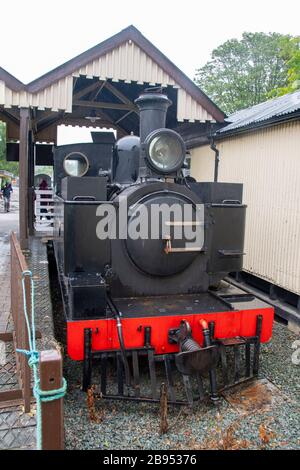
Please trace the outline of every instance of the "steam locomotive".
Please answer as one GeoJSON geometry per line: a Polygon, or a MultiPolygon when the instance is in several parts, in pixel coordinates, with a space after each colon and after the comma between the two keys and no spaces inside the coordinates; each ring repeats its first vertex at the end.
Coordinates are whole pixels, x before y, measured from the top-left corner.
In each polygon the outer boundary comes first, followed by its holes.
{"type": "Polygon", "coordinates": [[[198,182],[185,175],[186,148],[182,138],[176,131],[166,128],[166,115],[171,102],[163,92],[151,89],[143,92],[135,101],[140,113],[140,136],[130,135],[115,141],[114,134],[109,132],[92,133],[94,142],[54,147],[55,212],[54,235],[55,254],[63,296],[67,330],[67,351],[71,359],[83,362],[83,389],[87,390],[91,385],[93,364],[100,359],[100,384],[102,396],[141,400],[160,400],[156,369],[158,361],[164,363],[169,402],[180,402],[175,396],[174,377],[182,376],[188,404],[203,396],[203,378],[208,376],[212,401],[217,400],[219,387],[217,369],[221,363],[223,387],[229,385],[232,372],[234,384],[258,373],[260,344],[271,339],[274,310],[248,293],[222,281],[229,273],[241,271],[243,257],[246,207],[242,202],[242,184],[214,182],[198,182]],[[141,396],[139,362],[142,356],[148,360],[151,388],[151,397],[141,396]],[[111,357],[115,358],[118,389],[113,393],[107,390],[107,361],[111,357]],[[231,367],[227,361],[231,350],[234,354],[234,363],[231,367]]]}

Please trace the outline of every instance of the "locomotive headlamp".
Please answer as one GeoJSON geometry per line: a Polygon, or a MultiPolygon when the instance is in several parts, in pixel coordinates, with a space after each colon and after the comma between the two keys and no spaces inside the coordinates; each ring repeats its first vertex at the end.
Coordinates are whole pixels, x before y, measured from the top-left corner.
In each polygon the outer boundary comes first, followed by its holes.
{"type": "Polygon", "coordinates": [[[159,129],[150,133],[147,137],[145,142],[147,159],[150,166],[156,171],[168,174],[176,171],[182,167],[185,157],[186,151],[184,142],[180,135],[174,131],[169,129],[159,129]]]}

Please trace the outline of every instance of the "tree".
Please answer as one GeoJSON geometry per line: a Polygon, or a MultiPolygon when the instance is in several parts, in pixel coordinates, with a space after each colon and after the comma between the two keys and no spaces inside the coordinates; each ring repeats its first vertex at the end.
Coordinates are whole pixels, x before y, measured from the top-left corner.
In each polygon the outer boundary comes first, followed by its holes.
{"type": "Polygon", "coordinates": [[[5,170],[10,172],[17,176],[19,173],[19,167],[18,163],[14,162],[7,162],[6,159],[6,125],[2,122],[0,120],[0,170],[5,170]]]}
{"type": "Polygon", "coordinates": [[[292,39],[287,43],[285,42],[282,43],[282,56],[286,63],[288,68],[287,77],[287,86],[281,87],[277,87],[270,92],[269,96],[272,97],[281,96],[287,93],[293,92],[300,88],[300,37],[296,37],[292,39]]]}
{"type": "Polygon", "coordinates": [[[227,41],[212,51],[212,59],[196,71],[195,83],[223,110],[229,114],[233,112],[259,103],[268,99],[270,92],[276,88],[288,86],[288,67],[284,52],[292,39],[290,35],[282,35],[278,33],[254,33],[244,32],[241,40],[233,39],[227,41]]]}

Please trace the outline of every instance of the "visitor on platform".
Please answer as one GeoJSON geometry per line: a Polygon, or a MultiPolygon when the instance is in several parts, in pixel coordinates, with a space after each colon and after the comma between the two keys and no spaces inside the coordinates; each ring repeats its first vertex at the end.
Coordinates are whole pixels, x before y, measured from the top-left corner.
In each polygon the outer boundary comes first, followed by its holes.
{"type": "Polygon", "coordinates": [[[11,183],[6,182],[4,186],[1,190],[1,195],[3,196],[4,202],[4,212],[9,212],[10,210],[10,202],[11,194],[13,191],[11,183]]]}

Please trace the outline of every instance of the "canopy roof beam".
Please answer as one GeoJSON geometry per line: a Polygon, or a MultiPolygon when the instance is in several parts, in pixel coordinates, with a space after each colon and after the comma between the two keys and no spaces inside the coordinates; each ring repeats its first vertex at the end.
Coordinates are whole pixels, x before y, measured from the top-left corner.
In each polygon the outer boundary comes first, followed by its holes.
{"type": "Polygon", "coordinates": [[[40,124],[37,129],[37,132],[41,132],[43,130],[56,124],[58,125],[65,113],[64,112],[57,113],[53,113],[53,119],[44,123],[40,124]]]}
{"type": "Polygon", "coordinates": [[[92,95],[90,99],[91,101],[95,101],[96,99],[99,95],[103,89],[106,83],[106,81],[102,81],[102,82],[99,88],[95,90],[95,91],[92,95]]]}
{"type": "Polygon", "coordinates": [[[115,124],[118,124],[119,123],[124,119],[130,115],[133,111],[129,111],[126,113],[121,117],[117,120],[116,119],[115,124]]]}
{"type": "Polygon", "coordinates": [[[129,105],[127,106],[132,106],[136,109],[132,110],[137,114],[139,114],[138,111],[133,102],[128,99],[123,93],[118,90],[109,82],[105,82],[105,88],[106,88],[116,97],[122,102],[125,104],[129,105]]]}
{"type": "MultiPolygon", "coordinates": [[[[1,108],[0,109],[0,115],[8,119],[12,122],[17,125],[19,125],[20,121],[20,120],[17,115],[15,115],[12,111],[8,112],[7,109],[1,108]]],[[[0,116],[0,120],[1,120],[1,116],[0,116]]]]}
{"type": "Polygon", "coordinates": [[[99,88],[102,88],[105,82],[97,80],[98,81],[94,82],[86,87],[73,94],[73,102],[74,100],[78,100],[81,98],[85,96],[89,93],[95,90],[99,91],[99,88]]]}
{"type": "Polygon", "coordinates": [[[112,109],[119,110],[132,111],[136,111],[137,113],[137,108],[135,105],[131,104],[119,103],[114,103],[104,102],[92,101],[76,100],[74,101],[73,102],[73,106],[78,106],[99,109],[112,109]]]}

